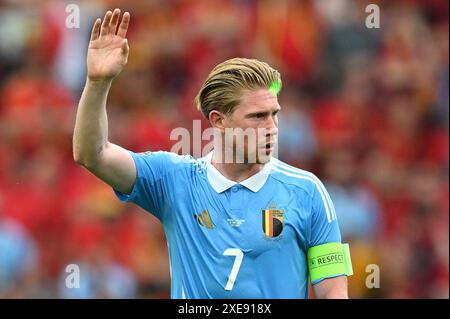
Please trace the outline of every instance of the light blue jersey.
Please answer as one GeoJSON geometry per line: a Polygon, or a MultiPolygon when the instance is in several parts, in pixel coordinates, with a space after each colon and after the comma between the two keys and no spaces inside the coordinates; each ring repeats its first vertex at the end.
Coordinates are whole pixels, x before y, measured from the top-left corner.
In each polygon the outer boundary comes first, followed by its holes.
{"type": "MultiPolygon", "coordinates": [[[[137,177],[130,196],[115,192],[122,202],[133,202],[155,215],[162,223],[167,238],[170,261],[172,298],[308,298],[308,281],[307,250],[311,247],[331,242],[342,242],[332,201],[320,180],[313,174],[290,166],[274,158],[258,173],[238,184],[224,177],[211,163],[212,153],[200,159],[163,152],[131,153],[136,165],[137,177]]],[[[325,278],[317,279],[314,284],[325,278]]]]}

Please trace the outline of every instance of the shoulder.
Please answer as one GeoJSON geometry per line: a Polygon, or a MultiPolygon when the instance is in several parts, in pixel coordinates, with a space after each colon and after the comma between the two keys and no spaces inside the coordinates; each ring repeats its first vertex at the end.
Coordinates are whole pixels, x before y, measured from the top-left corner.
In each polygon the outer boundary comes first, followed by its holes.
{"type": "Polygon", "coordinates": [[[303,191],[311,197],[318,191],[322,193],[325,189],[323,184],[317,176],[311,172],[304,170],[298,168],[285,163],[277,159],[273,158],[271,161],[271,177],[284,184],[303,191]]]}

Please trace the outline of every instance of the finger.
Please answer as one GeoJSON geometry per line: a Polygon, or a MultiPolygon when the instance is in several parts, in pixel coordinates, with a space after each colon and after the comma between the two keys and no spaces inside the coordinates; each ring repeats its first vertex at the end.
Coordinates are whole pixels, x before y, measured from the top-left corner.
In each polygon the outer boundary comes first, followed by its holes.
{"type": "Polygon", "coordinates": [[[121,47],[122,51],[123,54],[127,55],[129,51],[129,48],[127,39],[125,39],[124,38],[123,43],[121,47]]]}
{"type": "Polygon", "coordinates": [[[113,12],[111,21],[109,27],[109,33],[115,35],[117,29],[117,25],[119,20],[120,14],[121,13],[120,9],[115,9],[113,12]]]}
{"type": "Polygon", "coordinates": [[[117,35],[122,37],[125,38],[127,33],[128,28],[130,19],[130,15],[129,12],[125,12],[123,16],[118,30],[117,35]]]}
{"type": "Polygon", "coordinates": [[[129,48],[127,39],[123,39],[124,43],[123,43],[121,48],[122,50],[122,54],[124,58],[124,64],[127,64],[128,58],[129,48]]]}
{"type": "Polygon", "coordinates": [[[104,18],[102,23],[100,32],[100,36],[104,36],[108,34],[110,21],[111,19],[112,13],[111,11],[107,11],[104,18]]]}
{"type": "Polygon", "coordinates": [[[91,37],[91,41],[93,41],[99,38],[99,33],[101,24],[101,20],[99,17],[95,22],[92,30],[91,37]]]}

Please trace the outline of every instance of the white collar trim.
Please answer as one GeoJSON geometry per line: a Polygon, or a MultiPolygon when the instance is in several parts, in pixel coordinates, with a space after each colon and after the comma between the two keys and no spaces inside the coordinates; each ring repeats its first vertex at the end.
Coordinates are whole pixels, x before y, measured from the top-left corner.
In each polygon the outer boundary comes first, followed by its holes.
{"type": "Polygon", "coordinates": [[[270,175],[273,159],[270,160],[269,163],[265,164],[262,170],[250,177],[240,183],[230,180],[224,176],[213,166],[211,162],[213,151],[212,151],[204,157],[207,165],[207,177],[209,182],[214,189],[217,193],[221,193],[227,190],[233,186],[239,184],[244,186],[254,192],[258,192],[264,185],[270,175]]]}

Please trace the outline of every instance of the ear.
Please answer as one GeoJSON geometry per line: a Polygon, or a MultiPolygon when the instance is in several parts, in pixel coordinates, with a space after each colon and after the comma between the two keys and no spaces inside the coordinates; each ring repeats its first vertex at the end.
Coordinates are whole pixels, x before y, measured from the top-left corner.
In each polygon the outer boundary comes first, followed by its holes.
{"type": "Polygon", "coordinates": [[[226,118],[224,114],[216,110],[212,110],[209,114],[209,120],[213,128],[220,130],[220,132],[224,132],[225,128],[225,118],[226,118]]]}

